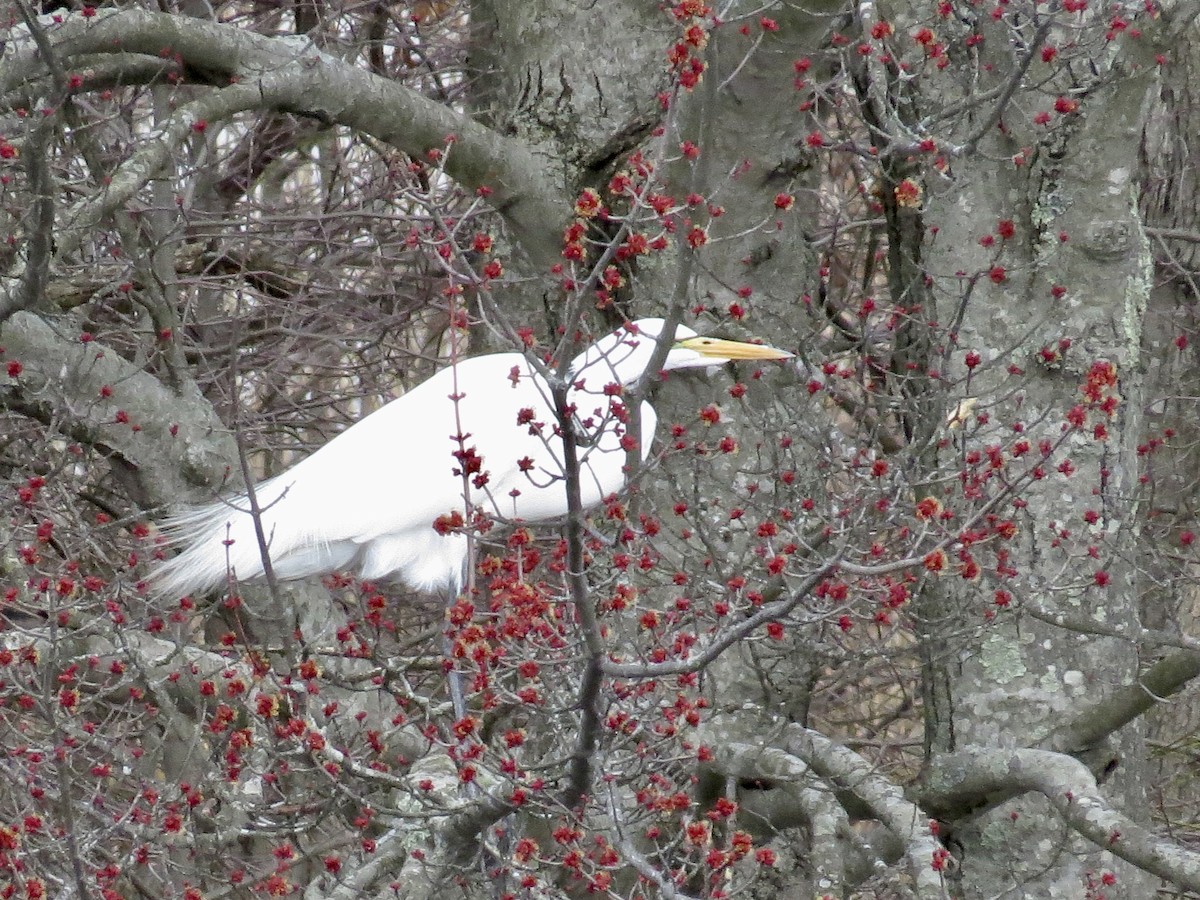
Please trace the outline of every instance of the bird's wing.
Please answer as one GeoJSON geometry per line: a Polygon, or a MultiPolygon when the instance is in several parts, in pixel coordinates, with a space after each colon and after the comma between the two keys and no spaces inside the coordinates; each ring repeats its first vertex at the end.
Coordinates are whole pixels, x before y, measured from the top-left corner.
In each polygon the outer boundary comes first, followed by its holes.
{"type": "MultiPolygon", "coordinates": [[[[463,506],[463,479],[453,471],[463,465],[454,452],[471,447],[496,460],[519,459],[522,440],[516,422],[519,409],[542,402],[540,392],[531,388],[526,360],[519,354],[495,354],[469,359],[442,371],[347,429],[308,457],[281,474],[255,487],[262,529],[274,567],[282,577],[301,577],[350,565],[366,545],[377,541],[426,546],[435,519],[463,506]],[[515,365],[526,376],[515,383],[508,378],[515,365]],[[462,443],[454,439],[457,434],[467,435],[462,443]]],[[[222,583],[231,568],[242,580],[263,575],[262,556],[246,494],[180,513],[162,524],[169,541],[185,549],[153,572],[154,589],[163,595],[204,591],[222,583]]]]}
{"type": "MultiPolygon", "coordinates": [[[[472,507],[495,517],[540,521],[566,514],[561,441],[548,387],[520,354],[495,354],[472,358],[444,370],[352,426],[291,469],[255,487],[262,529],[274,570],[282,578],[299,578],[357,564],[363,577],[375,578],[397,572],[414,587],[455,584],[466,551],[462,535],[440,535],[433,529],[436,518],[465,509],[462,470],[466,468],[472,507]]],[[[243,580],[263,575],[262,557],[248,498],[244,495],[179,514],[163,525],[170,541],[185,550],[153,572],[154,589],[161,595],[200,592],[222,583],[231,568],[243,580]]],[[[622,427],[609,415],[609,398],[598,393],[575,396],[580,429],[581,490],[587,508],[624,485],[625,451],[621,444],[622,427]]],[[[643,458],[648,451],[655,424],[654,409],[643,403],[643,458]]]]}

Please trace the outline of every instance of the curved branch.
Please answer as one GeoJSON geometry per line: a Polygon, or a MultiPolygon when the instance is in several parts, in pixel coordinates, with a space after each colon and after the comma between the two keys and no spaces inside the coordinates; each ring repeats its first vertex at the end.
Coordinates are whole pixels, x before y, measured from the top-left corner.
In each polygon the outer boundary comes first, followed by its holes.
{"type": "MultiPolygon", "coordinates": [[[[403,86],[357,68],[319,50],[306,38],[272,38],[213,22],[137,10],[101,10],[93,19],[75,18],[47,32],[58,55],[68,65],[73,58],[118,53],[158,58],[166,47],[187,65],[229,80],[231,86],[201,100],[191,116],[176,114],[150,155],[139,154],[142,164],[129,171],[129,195],[148,180],[165,159],[165,152],[186,136],[178,133],[194,124],[207,99],[214,119],[251,108],[293,112],[362,131],[417,159],[453,139],[455,147],[444,163],[447,174],[466,187],[490,189],[490,201],[511,226],[514,236],[535,263],[547,265],[557,260],[561,246],[559,225],[569,207],[559,186],[525,144],[490,129],[403,86]],[[212,99],[233,92],[223,101],[212,99]]],[[[34,47],[17,52],[0,71],[0,95],[4,95],[46,71],[34,47]]]]}
{"type": "Polygon", "coordinates": [[[1100,794],[1095,779],[1085,765],[1072,757],[1050,751],[1026,749],[1000,750],[976,747],[934,757],[922,798],[930,807],[960,806],[963,797],[1034,792],[1043,794],[1070,827],[1099,847],[1144,870],[1189,890],[1200,890],[1200,854],[1160,838],[1115,808],[1100,794]]]}
{"type": "Polygon", "coordinates": [[[815,731],[794,724],[786,726],[783,735],[783,749],[805,762],[814,772],[848,790],[870,807],[873,814],[902,842],[917,896],[923,898],[945,898],[949,896],[942,878],[933,864],[944,856],[945,851],[931,831],[929,815],[920,807],[905,798],[902,789],[876,770],[871,763],[852,751],[815,731]]]}
{"type": "Polygon", "coordinates": [[[745,794],[740,796],[740,816],[758,816],[775,832],[802,821],[809,828],[810,842],[808,859],[812,872],[812,880],[822,890],[832,890],[835,895],[843,894],[847,868],[846,853],[852,832],[846,810],[809,767],[795,756],[777,748],[736,741],[722,740],[715,747],[717,769],[731,779],[768,779],[775,789],[768,792],[752,792],[763,796],[758,804],[745,794]]]}
{"type": "Polygon", "coordinates": [[[413,900],[434,900],[444,894],[456,871],[461,870],[478,850],[480,834],[492,824],[512,812],[512,805],[496,797],[486,797],[435,825],[426,835],[416,838],[412,832],[394,827],[379,840],[378,848],[370,860],[350,874],[333,890],[319,895],[310,890],[305,896],[319,896],[333,900],[349,900],[363,896],[385,878],[391,878],[404,886],[404,896],[413,900]]]}
{"type": "MultiPolygon", "coordinates": [[[[69,87],[70,96],[136,85],[147,85],[182,79],[187,75],[183,66],[175,61],[156,58],[103,55],[99,56],[79,56],[72,61],[72,74],[79,76],[82,82],[78,87],[69,87]]],[[[45,73],[39,77],[25,81],[13,92],[0,94],[0,109],[10,110],[34,106],[36,98],[43,97],[54,88],[51,76],[45,73]]],[[[0,73],[0,83],[5,83],[4,76],[0,73]]]]}
{"type": "Polygon", "coordinates": [[[0,403],[26,411],[41,421],[58,421],[82,442],[96,446],[121,459],[135,474],[145,503],[152,505],[173,504],[196,492],[197,486],[215,487],[224,479],[228,460],[234,458],[231,440],[208,402],[198,395],[182,396],[99,342],[80,343],[75,335],[65,336],[35,314],[20,310],[0,327],[0,340],[6,360],[22,363],[22,373],[15,379],[0,377],[0,403]],[[118,410],[127,414],[128,421],[119,421],[118,410]]]}

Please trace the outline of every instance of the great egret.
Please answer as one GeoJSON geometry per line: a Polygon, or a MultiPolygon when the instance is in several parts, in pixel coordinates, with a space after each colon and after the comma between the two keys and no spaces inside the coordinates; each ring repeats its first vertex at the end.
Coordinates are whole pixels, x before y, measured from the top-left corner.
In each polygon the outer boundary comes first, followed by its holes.
{"type": "MultiPolygon", "coordinates": [[[[256,487],[255,493],[273,572],[282,581],[347,569],[370,581],[396,575],[414,589],[458,591],[469,549],[465,534],[433,527],[437,518],[465,510],[464,495],[469,495],[470,508],[501,518],[539,522],[567,513],[561,434],[549,384],[523,354],[508,352],[471,357],[445,369],[350,427],[303,461],[256,487]]],[[[590,508],[625,485],[626,442],[621,393],[644,375],[666,324],[661,318],[638,320],[592,345],[572,362],[568,395],[578,442],[583,505],[590,508]]],[[[160,596],[205,592],[226,581],[230,572],[243,580],[262,577],[265,569],[246,494],[178,514],[163,524],[169,542],[184,549],[151,573],[151,589],[160,596]]],[[[791,354],[773,347],[702,337],[687,327],[677,326],[662,370],[717,366],[726,361],[787,359],[791,354]]],[[[646,457],[657,420],[651,404],[641,404],[641,452],[646,457]]]]}

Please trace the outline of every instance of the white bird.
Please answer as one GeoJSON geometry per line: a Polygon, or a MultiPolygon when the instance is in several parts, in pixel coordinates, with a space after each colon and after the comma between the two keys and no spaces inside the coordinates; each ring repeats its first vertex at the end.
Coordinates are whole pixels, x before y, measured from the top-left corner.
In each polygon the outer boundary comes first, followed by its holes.
{"type": "MultiPolygon", "coordinates": [[[[307,458],[254,488],[273,573],[282,581],[342,570],[369,581],[395,576],[417,590],[458,592],[469,550],[465,533],[433,526],[438,517],[479,511],[499,520],[541,521],[564,516],[568,510],[561,435],[549,384],[523,354],[512,352],[471,357],[443,370],[348,428],[307,458]]],[[[583,506],[589,508],[623,487],[626,480],[626,421],[620,395],[644,376],[666,322],[660,318],[639,319],[587,348],[570,366],[568,402],[574,409],[583,506]]],[[[264,565],[246,493],[174,515],[162,525],[169,543],[183,550],[151,572],[150,586],[157,596],[203,593],[225,583],[232,573],[239,581],[264,577],[264,565]]],[[[772,347],[699,336],[687,327],[677,325],[662,369],[714,368],[728,360],[784,360],[793,354],[772,347]]],[[[652,405],[642,402],[640,450],[646,458],[657,421],[652,405]]]]}

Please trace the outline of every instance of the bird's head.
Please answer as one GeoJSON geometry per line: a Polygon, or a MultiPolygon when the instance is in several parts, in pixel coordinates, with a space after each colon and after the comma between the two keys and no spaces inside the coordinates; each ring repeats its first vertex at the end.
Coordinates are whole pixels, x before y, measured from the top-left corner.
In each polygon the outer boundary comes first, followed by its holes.
{"type": "MultiPolygon", "coordinates": [[[[635,383],[646,372],[660,340],[664,339],[666,324],[663,318],[643,318],[633,322],[593,344],[573,362],[572,375],[577,379],[584,375],[592,389],[598,387],[592,381],[592,368],[607,384],[614,381],[625,386],[635,383]]],[[[702,336],[686,326],[677,325],[669,338],[670,348],[661,367],[663,371],[690,368],[714,369],[731,360],[781,360],[790,358],[795,354],[773,347],[702,336]]]]}

